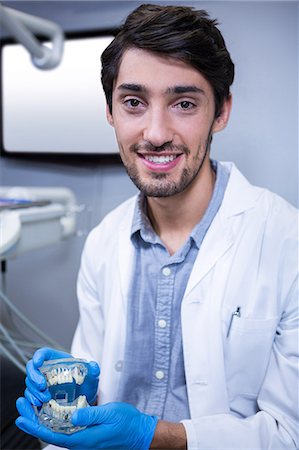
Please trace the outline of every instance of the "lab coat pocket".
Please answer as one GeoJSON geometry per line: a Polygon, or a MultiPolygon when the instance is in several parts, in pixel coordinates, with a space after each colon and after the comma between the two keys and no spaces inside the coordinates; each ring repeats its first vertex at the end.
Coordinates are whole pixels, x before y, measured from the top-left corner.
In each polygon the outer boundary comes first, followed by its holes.
{"type": "Polygon", "coordinates": [[[228,388],[228,393],[230,398],[241,395],[248,396],[257,396],[263,382],[267,368],[278,322],[278,317],[274,317],[262,319],[250,318],[243,318],[236,315],[231,322],[226,323],[226,332],[224,338],[224,355],[228,388]],[[229,326],[229,334],[227,332],[229,326]]]}

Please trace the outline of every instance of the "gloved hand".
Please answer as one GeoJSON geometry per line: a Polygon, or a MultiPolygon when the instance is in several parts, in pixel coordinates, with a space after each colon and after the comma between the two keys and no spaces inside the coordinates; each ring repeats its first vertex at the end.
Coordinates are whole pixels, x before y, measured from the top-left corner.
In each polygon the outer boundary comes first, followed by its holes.
{"type": "MultiPolygon", "coordinates": [[[[35,352],[31,360],[27,362],[26,370],[27,376],[25,382],[27,387],[25,391],[25,396],[29,402],[38,407],[42,405],[42,403],[47,402],[52,398],[47,387],[46,379],[39,369],[47,359],[48,360],[66,358],[70,358],[73,356],[68,353],[54,349],[44,347],[35,352]]],[[[88,362],[88,372],[84,382],[80,387],[79,395],[85,395],[89,404],[93,404],[96,399],[100,369],[96,362],[88,362]]]]}
{"type": "Polygon", "coordinates": [[[87,449],[118,449],[145,450],[149,449],[151,442],[153,438],[158,420],[157,417],[144,414],[140,412],[133,406],[126,403],[111,403],[101,406],[91,407],[79,409],[74,412],[72,418],[73,424],[77,426],[87,426],[87,428],[70,435],[53,432],[44,426],[39,424],[31,406],[25,398],[19,398],[17,401],[17,407],[20,414],[16,421],[16,425],[22,430],[44,441],[52,444],[70,449],[78,450],[87,449]]]}

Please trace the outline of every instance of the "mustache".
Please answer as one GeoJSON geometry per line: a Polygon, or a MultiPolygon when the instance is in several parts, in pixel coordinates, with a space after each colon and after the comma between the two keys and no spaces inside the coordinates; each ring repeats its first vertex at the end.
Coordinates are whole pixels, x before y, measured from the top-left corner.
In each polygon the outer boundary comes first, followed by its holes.
{"type": "Polygon", "coordinates": [[[178,153],[190,154],[190,151],[188,147],[184,145],[175,145],[170,142],[167,142],[160,146],[155,146],[153,145],[149,142],[144,142],[140,143],[134,144],[130,146],[130,150],[131,152],[136,153],[142,151],[150,152],[154,153],[158,153],[162,152],[167,151],[178,153]]]}

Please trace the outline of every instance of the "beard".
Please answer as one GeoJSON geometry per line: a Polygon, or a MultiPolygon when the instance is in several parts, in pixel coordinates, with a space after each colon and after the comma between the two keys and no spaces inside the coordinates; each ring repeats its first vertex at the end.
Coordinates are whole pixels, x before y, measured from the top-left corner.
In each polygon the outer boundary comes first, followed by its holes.
{"type": "Polygon", "coordinates": [[[140,177],[135,165],[125,167],[128,174],[132,181],[136,186],[145,196],[150,197],[169,197],[180,193],[184,191],[192,182],[197,175],[200,169],[196,173],[192,174],[190,170],[185,168],[182,173],[181,177],[178,181],[172,180],[167,173],[154,173],[150,176],[152,177],[151,181],[146,182],[140,177]]]}
{"type": "MultiPolygon", "coordinates": [[[[185,167],[182,172],[178,180],[173,180],[168,172],[151,173],[151,180],[149,181],[144,180],[140,175],[136,165],[127,163],[123,159],[123,163],[128,175],[137,188],[147,197],[157,197],[157,198],[174,196],[186,190],[197,177],[200,172],[211,144],[212,136],[211,131],[204,145],[200,145],[195,155],[192,159],[192,167],[185,167]]],[[[130,151],[136,154],[138,150],[155,151],[157,154],[164,150],[174,150],[182,152],[187,156],[191,154],[190,150],[185,146],[175,146],[171,144],[167,144],[157,148],[148,143],[133,145],[130,149],[130,151]]]]}

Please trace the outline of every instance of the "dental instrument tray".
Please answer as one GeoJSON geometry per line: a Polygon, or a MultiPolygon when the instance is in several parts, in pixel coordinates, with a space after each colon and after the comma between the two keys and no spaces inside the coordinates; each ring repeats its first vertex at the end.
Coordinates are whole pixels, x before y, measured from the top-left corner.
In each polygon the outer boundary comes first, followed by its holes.
{"type": "Polygon", "coordinates": [[[50,200],[29,200],[25,199],[9,198],[1,198],[0,196],[0,211],[3,210],[8,209],[12,209],[29,208],[39,206],[46,206],[52,203],[51,202],[50,200]]]}
{"type": "Polygon", "coordinates": [[[40,370],[45,377],[47,382],[47,386],[51,395],[51,400],[43,404],[40,410],[36,410],[39,422],[49,428],[53,431],[67,434],[71,434],[77,431],[84,429],[86,427],[76,427],[72,424],[71,419],[72,414],[76,409],[90,406],[87,401],[86,396],[82,394],[82,389],[88,370],[88,365],[85,360],[72,358],[66,358],[62,359],[52,360],[45,361],[40,370]]]}

